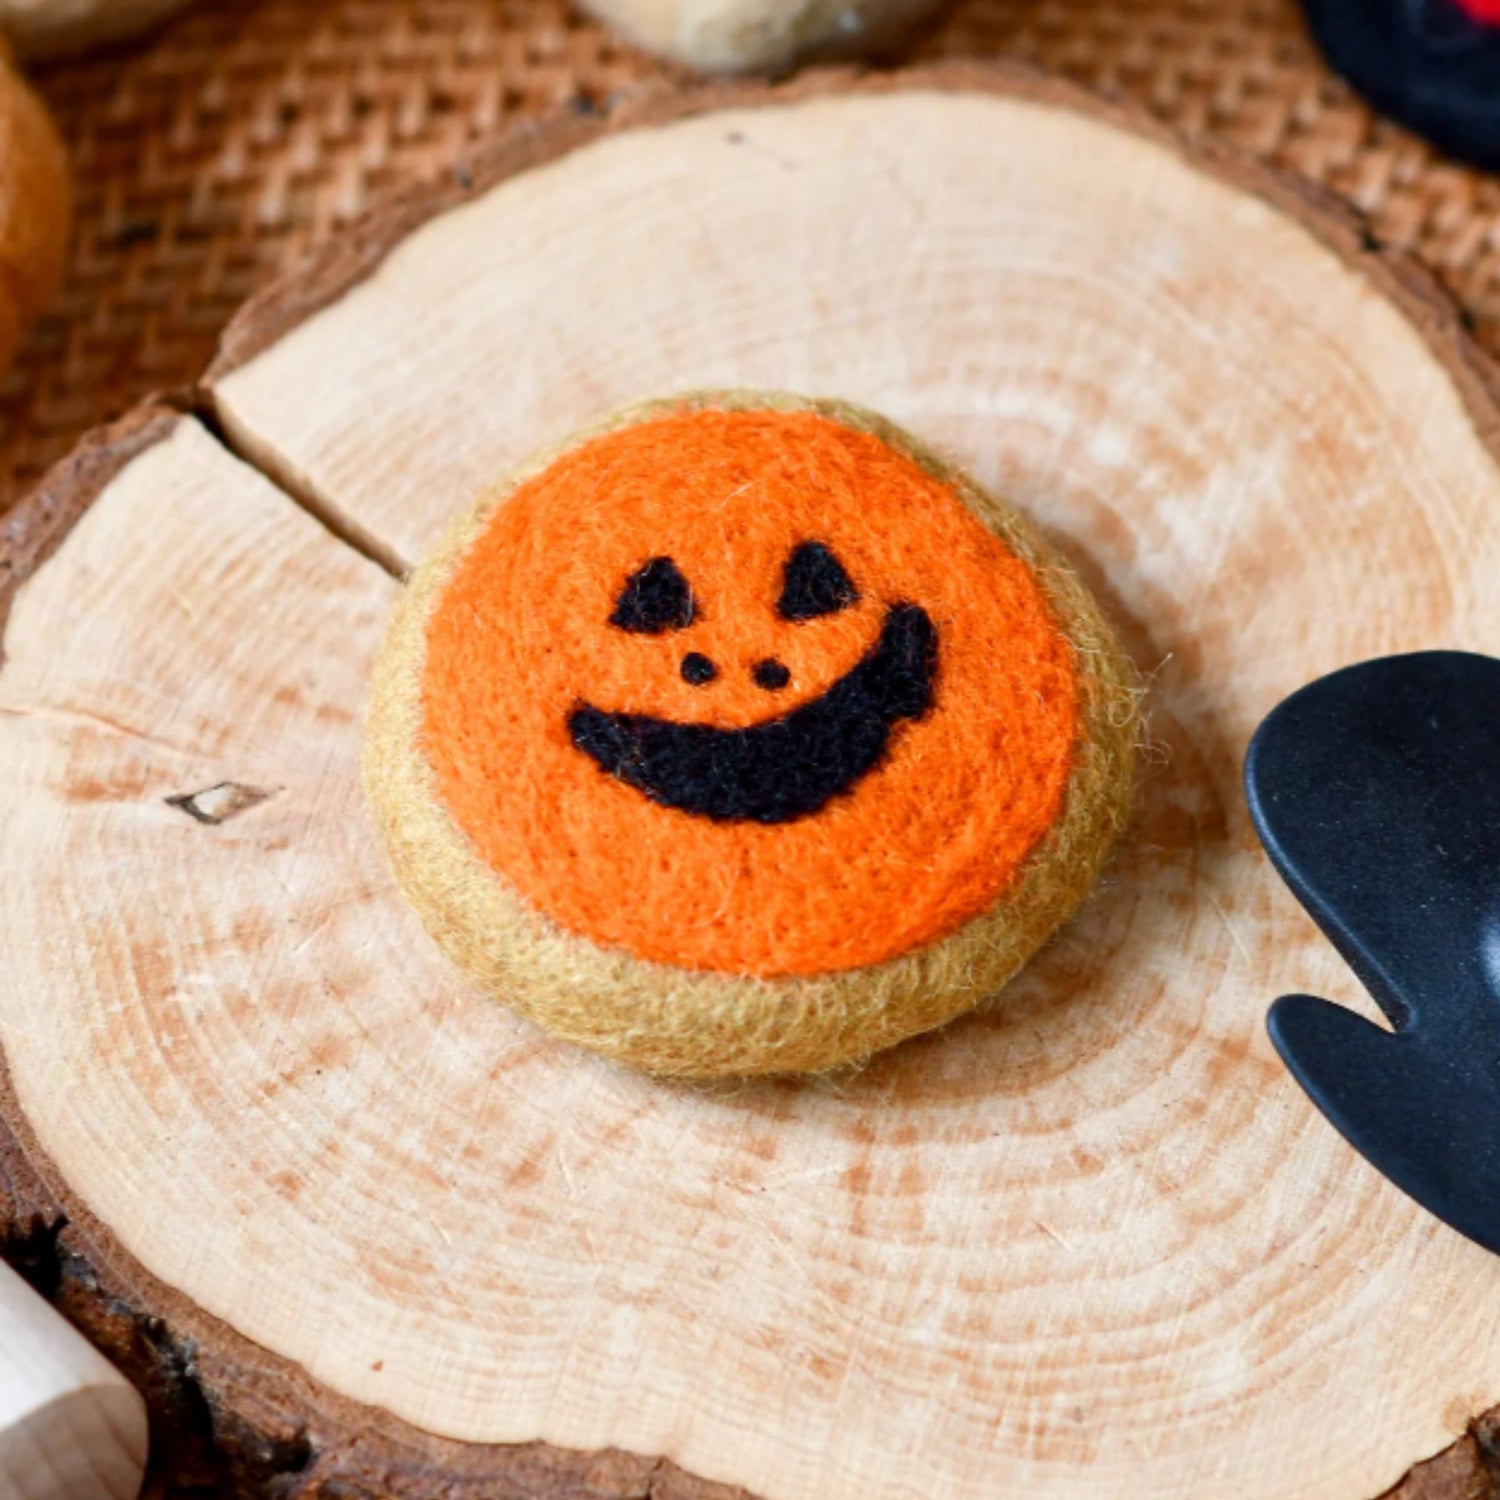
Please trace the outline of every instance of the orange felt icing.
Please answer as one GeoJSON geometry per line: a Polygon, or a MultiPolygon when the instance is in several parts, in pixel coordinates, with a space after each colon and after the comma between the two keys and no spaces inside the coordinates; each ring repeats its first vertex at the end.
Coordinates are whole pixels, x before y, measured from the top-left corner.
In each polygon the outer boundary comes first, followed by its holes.
{"type": "Polygon", "coordinates": [[[1059,812],[1078,734],[1075,659],[1032,573],[946,485],[877,437],[811,411],[704,410],[663,414],[584,442],[513,491],[463,557],[430,616],[423,680],[424,743],[443,802],[484,861],[562,928],[638,957],[688,968],[764,976],[826,973],[880,962],[945,936],[993,905],[1059,812]],[[605,772],[569,738],[568,716],[583,701],[605,711],[732,728],[769,720],[819,695],[871,650],[891,605],[919,604],[937,628],[934,703],[924,716],[895,725],[884,760],[816,814],[776,825],[718,821],[660,805],[605,772]],[[629,633],[608,623],[625,580],[656,557],[670,557],[693,591],[693,622],[658,634],[629,633]],[[858,591],[858,602],[820,618],[789,622],[776,612],[787,556],[808,539],[832,548],[858,591]],[[790,669],[788,686],[771,693],[752,673],[770,659],[790,669]],[[686,654],[706,656],[718,675],[702,686],[683,679],[686,654]]]}

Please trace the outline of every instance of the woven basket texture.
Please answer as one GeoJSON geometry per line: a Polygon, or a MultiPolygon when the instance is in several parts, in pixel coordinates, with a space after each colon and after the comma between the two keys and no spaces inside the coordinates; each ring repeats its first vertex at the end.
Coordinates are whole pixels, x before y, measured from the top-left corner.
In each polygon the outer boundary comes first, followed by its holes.
{"type": "MultiPolygon", "coordinates": [[[[129,49],[36,72],[71,148],[78,185],[78,217],[66,289],[0,386],[0,510],[92,425],[120,412],[141,394],[190,382],[211,355],[217,332],[242,300],[392,189],[442,171],[472,142],[558,107],[587,108],[620,92],[666,85],[673,72],[623,44],[559,0],[226,0],[203,6],[129,49]]],[[[1006,55],[1025,58],[1138,101],[1179,128],[1224,137],[1334,188],[1367,212],[1380,238],[1416,250],[1451,288],[1491,350],[1500,348],[1500,181],[1455,166],[1368,110],[1319,63],[1292,0],[964,0],[910,50],[913,57],[1006,55]]]]}

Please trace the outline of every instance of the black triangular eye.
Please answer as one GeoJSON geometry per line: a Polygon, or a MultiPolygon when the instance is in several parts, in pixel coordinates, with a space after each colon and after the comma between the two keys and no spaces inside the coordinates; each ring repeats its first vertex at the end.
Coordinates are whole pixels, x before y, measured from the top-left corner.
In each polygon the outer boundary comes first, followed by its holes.
{"type": "Polygon", "coordinates": [[[834,613],[858,602],[859,594],[852,581],[834,554],[822,543],[809,541],[801,544],[794,550],[785,567],[782,593],[778,605],[778,613],[787,620],[800,621],[834,613]]]}
{"type": "Polygon", "coordinates": [[[625,631],[647,634],[659,634],[691,625],[695,615],[695,605],[691,589],[686,579],[670,558],[658,557],[650,560],[629,577],[617,599],[609,623],[625,631]]]}

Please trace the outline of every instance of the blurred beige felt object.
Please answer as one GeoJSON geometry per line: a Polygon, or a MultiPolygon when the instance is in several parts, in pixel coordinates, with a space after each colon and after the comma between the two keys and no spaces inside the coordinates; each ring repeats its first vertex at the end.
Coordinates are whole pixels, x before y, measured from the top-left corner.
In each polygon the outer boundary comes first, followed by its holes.
{"type": "Polygon", "coordinates": [[[865,55],[893,46],[916,23],[937,9],[939,0],[582,0],[588,9],[639,45],[653,52],[710,72],[780,71],[809,58],[827,59],[865,55]]]}
{"type": "Polygon", "coordinates": [[[61,142],[42,102],[21,77],[4,42],[0,40],[0,368],[9,363],[25,325],[42,310],[61,280],[71,209],[67,167],[61,142]]]}
{"type": "Polygon", "coordinates": [[[43,58],[79,53],[126,37],[146,29],[184,8],[193,0],[0,0],[0,26],[11,38],[21,56],[28,58],[43,58]]]}
{"type": "Polygon", "coordinates": [[[78,1332],[4,1264],[0,1262],[0,1495],[6,1500],[133,1500],[140,1488],[147,1456],[147,1413],[141,1396],[78,1332]]]}

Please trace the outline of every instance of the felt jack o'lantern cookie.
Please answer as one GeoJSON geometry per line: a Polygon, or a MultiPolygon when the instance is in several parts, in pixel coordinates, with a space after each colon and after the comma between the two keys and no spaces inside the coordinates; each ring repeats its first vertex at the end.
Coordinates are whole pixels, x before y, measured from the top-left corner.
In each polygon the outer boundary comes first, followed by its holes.
{"type": "Polygon", "coordinates": [[[850,1062],[953,1018],[998,990],[1084,897],[1129,815],[1137,723],[1130,671],[1086,590],[1022,518],[878,417],[841,404],[739,391],[701,394],[633,409],[512,476],[460,522],[410,583],[376,668],[366,737],[365,778],[400,886],[442,948],[493,994],[563,1038],[658,1073],[695,1077],[819,1071],[850,1062]]]}

